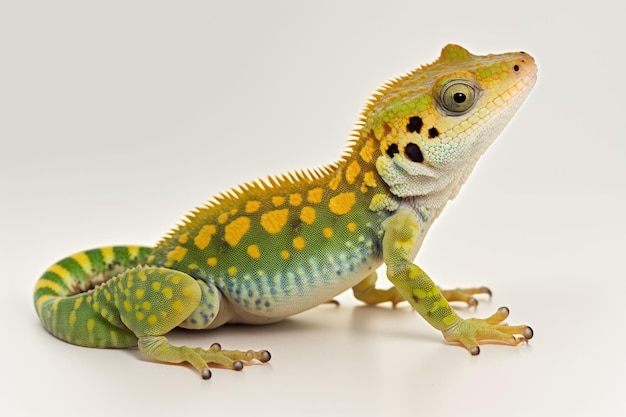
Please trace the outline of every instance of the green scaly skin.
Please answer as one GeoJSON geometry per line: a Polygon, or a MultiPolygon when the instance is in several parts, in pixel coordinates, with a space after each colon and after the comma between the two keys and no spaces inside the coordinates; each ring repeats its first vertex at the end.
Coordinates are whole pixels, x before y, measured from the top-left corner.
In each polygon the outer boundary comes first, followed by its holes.
{"type": "Polygon", "coordinates": [[[533,58],[523,53],[475,56],[457,45],[447,45],[437,61],[386,83],[369,101],[344,156],[337,162],[325,167],[241,185],[199,207],[153,248],[128,246],[100,248],[75,254],[50,267],[37,283],[34,300],[39,317],[48,331],[57,337],[74,344],[93,347],[138,347],[146,356],[169,363],[189,362],[206,378],[210,378],[209,362],[239,370],[251,360],[268,361],[269,351],[222,350],[216,343],[208,349],[171,346],[165,336],[172,328],[209,329],[228,323],[271,323],[316,306],[352,287],[357,298],[369,304],[408,301],[431,325],[442,332],[446,340],[464,345],[473,354],[478,354],[480,341],[493,340],[513,345],[532,338],[531,327],[503,325],[509,311],[503,307],[487,319],[461,319],[450,306],[449,300],[476,305],[475,294],[490,294],[487,288],[443,291],[413,261],[429,227],[469,175],[476,162],[508,122],[533,87],[537,73],[533,58]],[[376,270],[384,261],[392,288],[385,290],[375,288],[376,270]]]}

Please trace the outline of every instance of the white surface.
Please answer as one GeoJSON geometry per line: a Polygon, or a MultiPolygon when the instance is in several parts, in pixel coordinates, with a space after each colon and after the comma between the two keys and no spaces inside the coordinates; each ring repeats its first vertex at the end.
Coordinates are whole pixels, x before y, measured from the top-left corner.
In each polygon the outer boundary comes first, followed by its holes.
{"type": "Polygon", "coordinates": [[[256,1],[125,1],[5,2],[0,10],[0,140],[0,273],[1,279],[0,414],[4,416],[207,415],[453,415],[625,415],[624,321],[625,183],[623,13],[616,2],[548,2],[386,1],[317,1],[305,6],[295,2],[256,1]],[[388,78],[435,59],[444,44],[458,42],[477,54],[522,49],[534,55],[540,68],[538,84],[519,114],[483,159],[463,191],[434,226],[417,261],[443,286],[486,284],[494,290],[494,301],[483,301],[476,312],[460,310],[462,315],[486,316],[501,304],[511,307],[511,322],[532,324],[537,336],[525,347],[484,346],[478,358],[448,344],[408,308],[364,308],[343,294],[341,307],[324,306],[268,327],[231,327],[205,333],[175,333],[174,341],[206,346],[217,340],[225,347],[271,349],[271,364],[248,367],[241,373],[215,369],[212,381],[202,381],[189,367],[160,365],[142,359],[137,351],[83,349],[57,341],[41,328],[32,305],[31,292],[38,275],[50,264],[69,253],[95,246],[120,243],[152,244],[186,212],[231,185],[271,173],[323,164],[337,158],[368,94],[388,78]]]}

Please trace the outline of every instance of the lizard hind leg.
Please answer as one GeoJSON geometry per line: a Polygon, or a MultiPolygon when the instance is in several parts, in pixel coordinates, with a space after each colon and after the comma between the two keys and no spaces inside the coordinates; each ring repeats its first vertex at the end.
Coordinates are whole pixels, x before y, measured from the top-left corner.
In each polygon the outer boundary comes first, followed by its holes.
{"type": "Polygon", "coordinates": [[[188,363],[198,370],[204,379],[210,379],[211,373],[208,364],[213,363],[235,370],[241,370],[246,362],[257,360],[263,362],[269,361],[271,355],[266,350],[256,351],[222,350],[220,345],[215,343],[208,349],[199,347],[173,346],[164,335],[175,327],[198,329],[209,327],[218,317],[221,294],[218,289],[179,271],[163,268],[145,268],[139,267],[121,274],[125,281],[118,286],[120,291],[118,303],[122,322],[137,336],[139,350],[148,357],[166,363],[188,363]]]}

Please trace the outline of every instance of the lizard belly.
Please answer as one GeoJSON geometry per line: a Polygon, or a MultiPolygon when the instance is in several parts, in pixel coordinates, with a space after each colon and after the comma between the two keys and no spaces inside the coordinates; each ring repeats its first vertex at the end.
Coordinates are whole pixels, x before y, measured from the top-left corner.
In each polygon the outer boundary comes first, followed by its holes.
{"type": "Polygon", "coordinates": [[[271,271],[258,271],[244,275],[243,279],[216,279],[216,284],[232,308],[233,315],[228,322],[235,323],[262,324],[276,321],[307,310],[327,301],[358,283],[381,264],[382,260],[372,245],[360,245],[333,255],[329,253],[315,257],[309,257],[303,261],[286,263],[282,269],[271,271]]]}

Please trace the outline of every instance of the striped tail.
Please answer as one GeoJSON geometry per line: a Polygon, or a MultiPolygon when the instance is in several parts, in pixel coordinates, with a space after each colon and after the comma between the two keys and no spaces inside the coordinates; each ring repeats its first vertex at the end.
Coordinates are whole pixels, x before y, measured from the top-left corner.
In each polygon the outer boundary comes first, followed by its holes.
{"type": "Polygon", "coordinates": [[[65,258],[48,268],[36,283],[34,295],[34,301],[38,316],[47,330],[58,338],[77,345],[93,347],[124,347],[135,346],[137,339],[122,323],[116,310],[104,295],[105,291],[93,291],[96,287],[128,269],[145,263],[153,249],[148,247],[132,246],[116,246],[99,248],[81,252],[65,258]]]}

